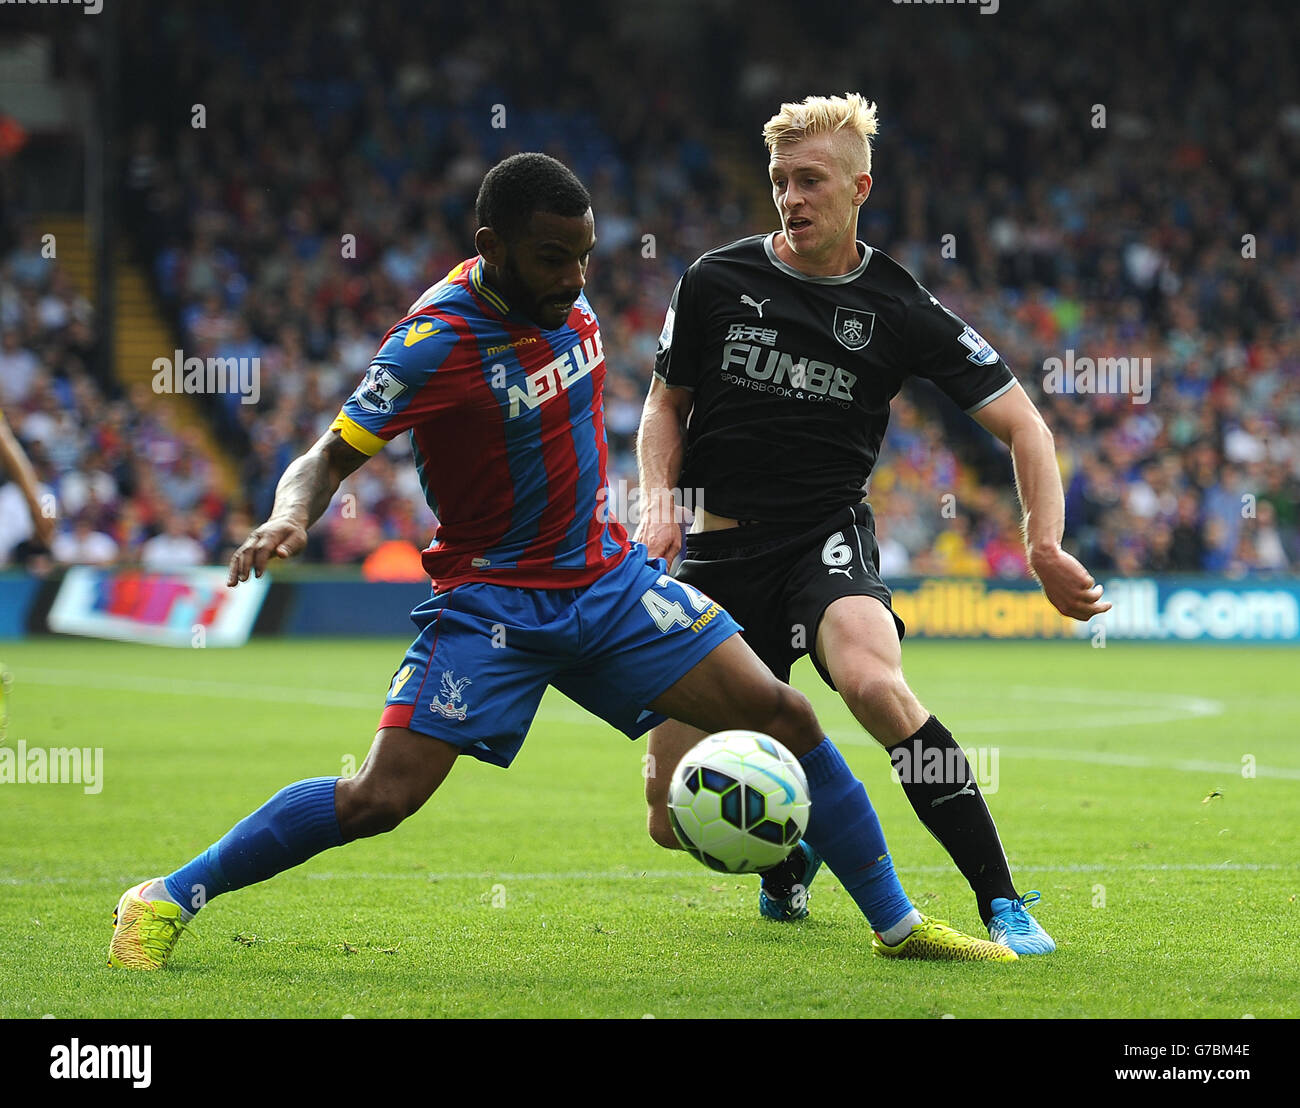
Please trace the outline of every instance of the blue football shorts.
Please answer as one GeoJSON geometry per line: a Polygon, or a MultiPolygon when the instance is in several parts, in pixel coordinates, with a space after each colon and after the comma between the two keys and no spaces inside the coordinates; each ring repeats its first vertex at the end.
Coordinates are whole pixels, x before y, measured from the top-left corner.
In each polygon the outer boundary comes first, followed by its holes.
{"type": "Polygon", "coordinates": [[[741,627],[724,609],[693,587],[668,576],[664,560],[648,561],[645,546],[635,542],[620,564],[587,587],[576,589],[543,589],[470,582],[436,594],[413,610],[411,618],[420,630],[391,681],[379,727],[402,727],[438,738],[483,761],[506,767],[518,753],[548,684],[634,740],[665,719],[646,707],[741,627]]]}

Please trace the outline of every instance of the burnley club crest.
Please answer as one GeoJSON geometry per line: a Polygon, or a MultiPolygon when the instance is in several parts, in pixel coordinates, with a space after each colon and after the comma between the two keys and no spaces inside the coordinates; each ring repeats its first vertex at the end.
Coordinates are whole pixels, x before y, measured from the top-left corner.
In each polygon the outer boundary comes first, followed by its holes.
{"type": "Polygon", "coordinates": [[[860,350],[869,343],[874,329],[875,313],[842,307],[836,307],[833,327],[835,337],[840,344],[852,351],[860,350]]]}

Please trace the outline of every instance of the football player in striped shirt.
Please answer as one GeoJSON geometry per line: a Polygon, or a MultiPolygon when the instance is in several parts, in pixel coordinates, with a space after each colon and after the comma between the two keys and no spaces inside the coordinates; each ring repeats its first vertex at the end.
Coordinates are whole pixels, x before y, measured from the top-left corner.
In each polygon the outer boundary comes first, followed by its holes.
{"type": "Polygon", "coordinates": [[[318,777],[288,785],[191,861],[122,895],[110,950],[110,965],[153,970],[165,962],[192,916],[215,896],[262,881],[334,846],[391,830],[426,803],[462,754],[507,768],[520,748],[546,687],[553,686],[633,739],[669,716],[710,732],[739,727],[772,734],[799,757],[809,781],[812,817],[807,835],[862,909],[885,956],[1010,961],[1016,956],[1004,946],[973,938],[920,915],[903,894],[868,795],[823,733],[806,698],[771,675],[745,643],[735,622],[705,594],[668,576],[602,507],[607,492],[602,397],[606,365],[598,321],[583,291],[595,235],[589,195],[569,169],[545,155],[521,153],[489,171],[478,196],[477,256],[458,265],[389,331],[363,380],[324,436],[281,477],[271,518],[248,537],[230,561],[230,586],[299,551],[342,481],[398,434],[409,433],[421,482],[440,523],[423,562],[433,581],[432,596],[411,614],[419,632],[391,679],[373,745],[354,778],[318,777]]]}

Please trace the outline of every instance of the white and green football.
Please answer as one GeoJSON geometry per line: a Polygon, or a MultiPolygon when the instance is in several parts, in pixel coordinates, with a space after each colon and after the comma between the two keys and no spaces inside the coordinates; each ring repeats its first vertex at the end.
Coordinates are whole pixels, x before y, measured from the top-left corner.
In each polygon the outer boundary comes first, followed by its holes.
{"type": "Polygon", "coordinates": [[[807,827],[810,809],[807,781],[799,762],[787,748],[766,734],[744,730],[730,730],[708,736],[689,751],[680,762],[670,783],[668,802],[669,817],[676,836],[687,851],[712,869],[733,873],[762,872],[783,860],[801,839],[807,827]]]}

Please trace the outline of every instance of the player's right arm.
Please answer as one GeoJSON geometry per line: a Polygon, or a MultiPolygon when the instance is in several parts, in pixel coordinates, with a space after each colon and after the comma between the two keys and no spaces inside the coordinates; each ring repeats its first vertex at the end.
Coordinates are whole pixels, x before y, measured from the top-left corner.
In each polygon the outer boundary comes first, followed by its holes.
{"type": "Polygon", "coordinates": [[[270,518],[250,535],[232,557],[227,584],[232,587],[247,579],[250,572],[260,577],[271,558],[291,558],[306,546],[307,530],[323,515],[342,482],[397,435],[424,421],[429,420],[452,407],[455,400],[448,389],[433,387],[433,378],[460,341],[454,328],[442,320],[425,315],[408,318],[394,328],[374,358],[363,381],[344,404],[328,431],[304,454],[291,463],[279,481],[270,518]]]}
{"type": "Polygon", "coordinates": [[[642,512],[634,538],[645,544],[650,558],[664,558],[670,565],[681,550],[681,537],[672,490],[678,482],[684,458],[688,419],[694,403],[694,388],[699,376],[701,347],[694,288],[698,264],[689,268],[675,288],[660,336],[651,386],[643,410],[637,441],[637,454],[642,512]]]}
{"type": "Polygon", "coordinates": [[[685,388],[670,388],[656,375],[644,405],[637,440],[637,453],[642,511],[634,539],[645,544],[650,558],[663,558],[671,565],[680,551],[681,539],[672,490],[679,477],[684,456],[687,419],[693,404],[693,393],[685,388]]]}
{"type": "Polygon", "coordinates": [[[331,429],[321,436],[311,448],[289,465],[279,481],[270,518],[252,532],[231,558],[227,586],[232,587],[248,578],[250,571],[260,578],[271,557],[286,558],[294,556],[306,546],[308,530],[324,513],[343,480],[361,466],[370,457],[349,445],[338,431],[331,429]]]}

